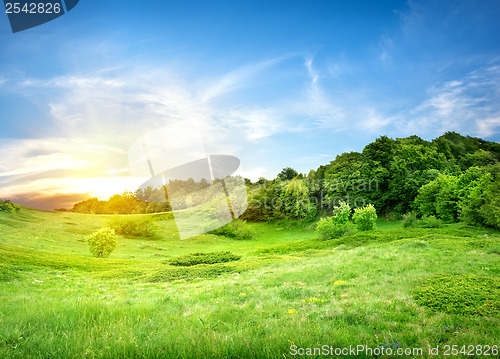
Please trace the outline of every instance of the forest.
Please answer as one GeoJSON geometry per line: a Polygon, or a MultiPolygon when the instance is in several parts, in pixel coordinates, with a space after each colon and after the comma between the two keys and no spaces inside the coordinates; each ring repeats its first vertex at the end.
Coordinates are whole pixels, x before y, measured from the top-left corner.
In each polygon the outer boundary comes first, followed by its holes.
{"type": "MultiPolygon", "coordinates": [[[[250,221],[266,221],[285,218],[312,221],[321,216],[330,214],[334,208],[344,202],[354,209],[372,204],[378,213],[389,219],[397,219],[418,217],[439,219],[447,223],[462,222],[473,225],[500,228],[500,144],[452,132],[448,132],[430,142],[416,136],[393,139],[383,135],[364,147],[361,152],[352,152],[340,154],[331,162],[305,174],[299,173],[291,167],[286,167],[272,180],[261,178],[255,182],[245,179],[248,192],[248,208],[241,218],[250,221]]],[[[197,182],[191,179],[187,181],[178,180],[170,181],[165,188],[147,188],[115,195],[105,202],[94,198],[77,203],[70,211],[81,213],[110,214],[134,214],[162,212],[172,210],[166,193],[185,194],[183,203],[177,203],[175,208],[187,208],[190,204],[200,202],[200,190],[211,185],[205,180],[197,182]]]]}

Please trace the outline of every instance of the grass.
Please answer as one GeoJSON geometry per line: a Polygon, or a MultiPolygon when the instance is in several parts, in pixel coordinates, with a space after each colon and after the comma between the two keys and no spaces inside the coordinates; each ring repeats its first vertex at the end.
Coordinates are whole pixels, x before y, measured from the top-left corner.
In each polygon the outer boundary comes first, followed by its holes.
{"type": "MultiPolygon", "coordinates": [[[[253,240],[234,240],[213,234],[182,241],[176,235],[174,222],[167,217],[157,221],[161,228],[153,239],[137,239],[121,236],[117,249],[106,259],[92,258],[82,238],[106,223],[110,216],[102,216],[34,211],[23,208],[19,215],[0,214],[0,357],[9,358],[290,358],[290,345],[303,348],[327,345],[340,348],[360,344],[374,348],[389,345],[404,348],[424,348],[448,345],[498,345],[500,322],[498,307],[493,305],[479,315],[466,311],[447,310],[447,301],[440,307],[425,306],[423,294],[445,293],[451,298],[494,289],[491,283],[498,283],[499,232],[451,225],[435,229],[417,228],[403,229],[399,222],[380,222],[377,230],[328,241],[317,240],[309,224],[285,222],[250,224],[256,234],[253,240]],[[187,266],[173,266],[176,262],[194,264],[187,266]]],[[[490,299],[478,294],[472,302],[479,305],[490,299]]]]}

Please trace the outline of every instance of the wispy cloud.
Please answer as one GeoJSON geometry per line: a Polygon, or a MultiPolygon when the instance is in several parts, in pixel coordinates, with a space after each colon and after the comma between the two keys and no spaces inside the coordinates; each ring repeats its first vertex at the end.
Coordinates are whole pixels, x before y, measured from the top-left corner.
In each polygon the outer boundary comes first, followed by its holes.
{"type": "Polygon", "coordinates": [[[320,83],[320,75],[314,65],[314,59],[311,57],[307,57],[304,62],[309,78],[309,85],[306,91],[307,96],[306,97],[307,101],[298,103],[293,107],[297,113],[302,113],[310,118],[308,122],[312,122],[316,127],[327,128],[334,131],[340,131],[345,129],[345,113],[343,108],[332,101],[331,97],[326,94],[320,83]]]}
{"type": "Polygon", "coordinates": [[[72,169],[84,166],[89,164],[88,160],[75,158],[73,155],[68,153],[68,147],[72,146],[70,141],[59,139],[48,139],[46,140],[3,140],[0,144],[0,152],[2,155],[0,158],[0,177],[14,176],[49,171],[59,169],[72,169]]]}
{"type": "Polygon", "coordinates": [[[242,141],[255,141],[278,132],[283,128],[275,108],[218,103],[213,105],[210,100],[249,85],[254,78],[282,60],[274,59],[239,68],[224,75],[211,87],[198,87],[177,77],[175,72],[150,70],[145,72],[137,71],[103,72],[96,74],[59,76],[52,79],[23,79],[17,82],[17,90],[22,89],[27,97],[35,98],[39,103],[44,101],[49,110],[52,121],[39,139],[3,139],[0,143],[0,153],[6,154],[0,158],[0,196],[16,198],[25,201],[30,198],[34,201],[49,195],[56,199],[61,195],[73,196],[80,194],[100,195],[135,189],[142,183],[127,174],[127,148],[140,136],[170,123],[192,121],[197,122],[210,152],[232,154],[242,147],[242,141]],[[60,177],[62,169],[66,171],[64,177],[60,177]]]}
{"type": "Polygon", "coordinates": [[[400,128],[416,133],[440,133],[451,130],[487,137],[499,132],[498,119],[500,115],[500,66],[487,66],[475,70],[463,77],[430,87],[427,92],[428,96],[422,103],[407,111],[400,112],[398,124],[400,128]]]}
{"type": "Polygon", "coordinates": [[[213,80],[208,86],[200,91],[199,97],[202,102],[206,102],[248,85],[253,82],[255,77],[265,71],[271,68],[288,58],[288,56],[284,56],[247,65],[232,71],[222,76],[221,78],[213,80]]]}

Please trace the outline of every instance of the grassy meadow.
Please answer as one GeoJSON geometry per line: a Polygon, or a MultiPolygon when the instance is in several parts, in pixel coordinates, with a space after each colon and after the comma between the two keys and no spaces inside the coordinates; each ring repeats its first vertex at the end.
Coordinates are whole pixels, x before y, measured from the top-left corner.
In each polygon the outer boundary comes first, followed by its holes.
{"type": "MultiPolygon", "coordinates": [[[[354,357],[351,353],[343,356],[300,353],[298,348],[316,348],[327,345],[337,349],[360,345],[396,349],[423,348],[423,355],[379,355],[361,352],[356,357],[429,357],[428,348],[440,348],[437,357],[446,357],[446,346],[467,350],[451,357],[483,357],[486,346],[500,345],[500,284],[499,273],[500,233],[494,230],[465,227],[457,224],[436,228],[403,228],[399,222],[379,219],[378,229],[331,240],[318,240],[311,223],[279,221],[268,223],[247,223],[256,232],[253,240],[239,240],[208,234],[185,240],[178,239],[174,220],[169,213],[151,215],[161,228],[152,238],[139,238],[120,236],[118,245],[109,258],[93,258],[84,237],[109,223],[112,216],[40,211],[23,207],[18,214],[0,213],[0,358],[245,358],[354,357]],[[193,253],[207,253],[211,261],[190,266],[193,253]]],[[[496,357],[490,347],[488,357],[496,357]]]]}

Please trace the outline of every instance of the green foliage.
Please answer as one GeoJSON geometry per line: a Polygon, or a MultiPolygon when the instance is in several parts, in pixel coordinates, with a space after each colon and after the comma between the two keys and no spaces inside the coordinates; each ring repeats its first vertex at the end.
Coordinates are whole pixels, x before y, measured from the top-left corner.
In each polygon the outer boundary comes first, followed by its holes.
{"type": "Polygon", "coordinates": [[[353,220],[356,225],[358,230],[365,231],[372,230],[376,228],[376,224],[377,216],[375,207],[371,204],[370,204],[362,208],[356,208],[352,217],[353,220]]]}
{"type": "Polygon", "coordinates": [[[500,279],[494,278],[470,275],[448,275],[438,274],[425,279],[414,289],[414,297],[417,303],[430,308],[434,310],[452,314],[467,315],[495,315],[500,313],[500,279]]]}
{"type": "Polygon", "coordinates": [[[227,251],[219,251],[221,252],[198,253],[193,253],[186,255],[172,258],[165,262],[174,266],[192,266],[200,264],[211,264],[238,261],[242,257],[227,251]]]}
{"type": "Polygon", "coordinates": [[[286,167],[277,175],[277,179],[278,179],[282,181],[292,180],[298,176],[298,172],[297,171],[290,167],[286,167]]]}
{"type": "Polygon", "coordinates": [[[140,201],[133,193],[125,192],[122,194],[113,195],[108,201],[101,201],[96,198],[92,198],[75,204],[71,210],[72,212],[98,214],[131,214],[146,213],[147,203],[140,201]]]}
{"type": "Polygon", "coordinates": [[[100,229],[97,231],[86,237],[86,239],[89,245],[90,252],[96,257],[108,257],[115,248],[117,244],[117,238],[114,229],[106,227],[100,229]]]}
{"type": "Polygon", "coordinates": [[[444,175],[439,175],[439,177],[427,184],[423,186],[418,190],[418,194],[415,200],[415,204],[421,215],[429,216],[434,215],[448,222],[453,222],[457,220],[458,214],[458,178],[454,176],[444,175]]]}
{"type": "Polygon", "coordinates": [[[345,224],[348,223],[351,216],[352,210],[350,206],[346,203],[345,202],[341,202],[339,206],[334,207],[331,218],[337,223],[341,224],[345,224]]]}
{"type": "Polygon", "coordinates": [[[137,237],[150,237],[154,235],[158,230],[158,226],[156,222],[152,217],[148,215],[134,216],[120,216],[114,215],[109,223],[110,227],[115,230],[117,234],[132,236],[137,237]]]}
{"type": "Polygon", "coordinates": [[[223,226],[211,231],[210,233],[227,237],[240,240],[248,240],[254,238],[255,232],[247,225],[246,221],[245,221],[238,218],[223,226]]]}
{"type": "Polygon", "coordinates": [[[458,204],[459,210],[459,218],[467,224],[483,226],[487,225],[500,228],[500,208],[498,207],[500,192],[500,165],[481,168],[473,167],[460,176],[459,183],[463,186],[461,189],[461,197],[458,204]]]}
{"type": "Polygon", "coordinates": [[[440,228],[444,225],[443,224],[441,220],[432,215],[430,216],[425,216],[420,220],[417,223],[418,226],[424,228],[440,228]]]}
{"type": "Polygon", "coordinates": [[[11,214],[17,213],[20,211],[20,207],[9,200],[0,200],[0,212],[4,212],[13,213],[11,214]]]}
{"type": "Polygon", "coordinates": [[[402,220],[401,222],[404,228],[415,227],[416,227],[417,223],[417,218],[415,213],[413,212],[409,212],[404,215],[402,220]]]}
{"type": "Polygon", "coordinates": [[[484,195],[484,202],[485,202],[480,211],[485,220],[486,224],[496,228],[500,230],[500,182],[497,177],[497,180],[490,184],[487,189],[484,195]]]}
{"type": "Polygon", "coordinates": [[[257,222],[268,222],[277,219],[281,219],[286,216],[280,210],[281,204],[281,200],[280,196],[283,189],[283,183],[280,181],[260,181],[255,185],[248,188],[248,207],[241,217],[241,219],[257,222]]]}
{"type": "Polygon", "coordinates": [[[286,184],[281,194],[281,211],[296,219],[304,219],[307,221],[311,221],[316,217],[317,211],[316,206],[311,202],[309,190],[304,179],[294,179],[286,184]]]}
{"type": "MultiPolygon", "coordinates": [[[[463,273],[475,277],[498,277],[498,230],[452,225],[437,229],[413,228],[384,228],[399,224],[378,222],[380,230],[364,232],[331,240],[314,240],[305,225],[289,220],[271,223],[248,224],[259,231],[259,238],[252,244],[261,254],[251,253],[239,261],[188,266],[172,266],[146,249],[141,249],[141,240],[128,240],[112,257],[119,256],[127,260],[102,259],[82,255],[88,250],[79,233],[89,233],[109,219],[103,216],[33,211],[24,208],[18,216],[0,214],[0,276],[11,282],[0,281],[0,356],[5,358],[60,357],[69,358],[85,356],[98,358],[133,357],[203,358],[250,357],[277,357],[289,351],[289,338],[303,338],[304,343],[334,342],[343,347],[359,340],[361,332],[374,347],[385,341],[399,341],[403,347],[418,347],[427,342],[433,346],[462,344],[491,345],[492,338],[497,338],[500,317],[497,312],[478,315],[437,313],[415,304],[411,297],[414,282],[437,273],[463,273]],[[233,338],[220,346],[221,332],[233,338]],[[271,320],[273,327],[265,329],[271,320]],[[330,331],[334,321],[336,330],[330,331]]],[[[167,220],[161,223],[164,240],[160,243],[176,256],[192,252],[229,251],[242,255],[250,250],[249,243],[206,236],[180,241],[174,236],[175,226],[167,227],[167,220]]],[[[448,292],[456,295],[456,286],[448,292]]]]}
{"type": "Polygon", "coordinates": [[[322,218],[318,223],[315,231],[319,238],[326,240],[330,239],[339,238],[345,235],[349,235],[354,231],[355,227],[351,222],[343,223],[336,222],[332,217],[327,218],[322,218]]]}
{"type": "Polygon", "coordinates": [[[334,207],[333,211],[331,216],[327,218],[322,218],[317,224],[315,232],[320,238],[325,240],[330,239],[342,237],[344,235],[352,234],[354,230],[354,225],[349,221],[351,214],[351,208],[346,202],[342,202],[339,206],[334,207]]]}

